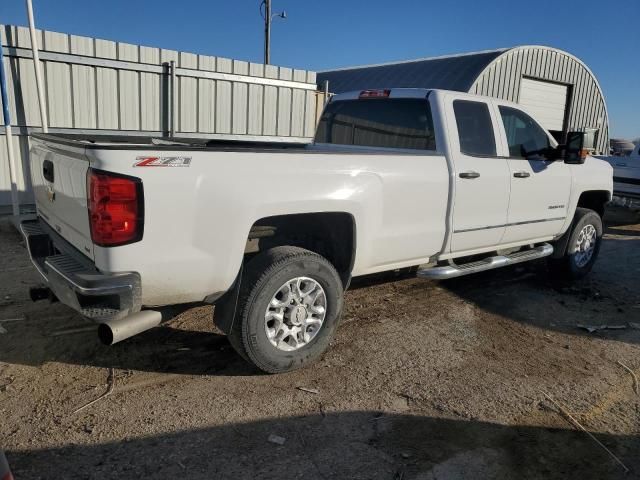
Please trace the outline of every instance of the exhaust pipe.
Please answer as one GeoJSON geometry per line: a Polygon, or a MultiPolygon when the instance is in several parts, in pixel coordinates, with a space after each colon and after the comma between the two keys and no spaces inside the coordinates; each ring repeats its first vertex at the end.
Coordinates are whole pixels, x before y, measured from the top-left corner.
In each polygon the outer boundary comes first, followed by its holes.
{"type": "Polygon", "coordinates": [[[159,325],[163,319],[162,312],[151,310],[145,310],[133,314],[121,319],[107,321],[99,325],[98,330],[98,335],[101,342],[106,345],[112,345],[140,333],[159,325]]]}

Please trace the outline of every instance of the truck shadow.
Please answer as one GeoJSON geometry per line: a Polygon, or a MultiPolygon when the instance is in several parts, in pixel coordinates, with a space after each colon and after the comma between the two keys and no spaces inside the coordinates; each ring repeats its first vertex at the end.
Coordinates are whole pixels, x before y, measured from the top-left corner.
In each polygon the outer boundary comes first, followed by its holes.
{"type": "MultiPolygon", "coordinates": [[[[320,479],[480,479],[590,479],[609,480],[634,477],[640,467],[640,439],[636,436],[594,433],[631,470],[629,474],[584,433],[566,429],[522,426],[508,426],[478,421],[467,421],[366,411],[349,412],[288,417],[171,432],[119,441],[93,442],[89,445],[76,444],[80,435],[87,436],[80,421],[68,427],[69,432],[76,430],[73,443],[51,448],[10,450],[5,453],[16,477],[23,480],[35,478],[96,479],[102,478],[269,479],[291,478],[320,479]],[[270,435],[277,435],[283,445],[269,442],[270,435]]],[[[93,428],[109,434],[107,427],[97,422],[93,428]]],[[[557,413],[549,411],[548,415],[555,420],[557,413]]]]}
{"type": "Polygon", "coordinates": [[[591,335],[603,338],[630,343],[640,343],[640,331],[630,324],[640,322],[640,289],[636,286],[640,275],[640,228],[631,211],[625,215],[612,216],[607,213],[605,236],[598,259],[591,273],[580,281],[570,282],[554,277],[548,270],[545,261],[533,262],[441,282],[443,288],[489,312],[523,323],[527,323],[542,328],[580,335],[591,335]],[[623,327],[619,330],[603,330],[590,334],[578,325],[599,326],[605,325],[623,327]]]}
{"type": "Polygon", "coordinates": [[[40,366],[50,362],[79,365],[174,374],[201,375],[222,375],[239,376],[260,374],[237,355],[224,335],[208,331],[191,330],[176,327],[170,323],[155,328],[112,346],[103,346],[97,338],[97,326],[83,319],[70,310],[66,319],[56,327],[52,336],[47,327],[49,320],[46,316],[28,316],[24,322],[5,324],[7,332],[3,336],[3,346],[0,350],[0,361],[13,364],[40,366]],[[56,332],[64,332],[69,325],[70,334],[56,335],[56,332]],[[86,331],[72,333],[74,328],[80,328],[86,331]]]}

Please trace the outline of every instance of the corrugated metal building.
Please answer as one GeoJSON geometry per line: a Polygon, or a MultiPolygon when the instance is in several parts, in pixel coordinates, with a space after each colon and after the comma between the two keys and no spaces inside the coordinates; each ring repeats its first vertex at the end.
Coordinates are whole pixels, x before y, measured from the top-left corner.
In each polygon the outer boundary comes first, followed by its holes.
{"type": "MultiPolygon", "coordinates": [[[[110,41],[47,31],[37,31],[45,90],[50,133],[74,133],[136,135],[163,137],[192,138],[301,142],[310,142],[315,130],[316,120],[324,103],[324,95],[317,91],[315,72],[110,41]]],[[[5,69],[8,74],[9,104],[14,127],[14,150],[18,156],[18,186],[21,203],[33,203],[28,163],[29,133],[41,131],[41,124],[29,33],[26,27],[0,26],[0,35],[5,55],[5,69]]],[[[10,204],[10,185],[4,128],[0,117],[0,208],[10,204]]]]}
{"type": "Polygon", "coordinates": [[[565,126],[570,130],[595,131],[595,153],[607,153],[609,148],[608,116],[604,96],[595,76],[583,62],[567,52],[545,46],[521,46],[512,48],[375,65],[347,68],[321,72],[317,75],[319,83],[329,82],[329,90],[334,93],[365,89],[395,88],[435,88],[466,92],[495,97],[519,103],[527,107],[548,130],[559,133],[565,126]]]}

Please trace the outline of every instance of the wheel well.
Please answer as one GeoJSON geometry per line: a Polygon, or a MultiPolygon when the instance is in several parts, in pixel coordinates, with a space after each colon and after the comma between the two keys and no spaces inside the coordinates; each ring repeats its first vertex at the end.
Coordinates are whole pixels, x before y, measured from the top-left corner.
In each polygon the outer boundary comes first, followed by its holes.
{"type": "Polygon", "coordinates": [[[610,201],[611,197],[609,191],[586,191],[581,194],[577,205],[578,207],[587,208],[593,210],[598,213],[601,217],[604,215],[605,207],[606,203],[610,201]]]}
{"type": "Polygon", "coordinates": [[[324,212],[320,213],[293,214],[268,217],[259,220],[250,228],[245,255],[251,255],[278,246],[288,245],[300,247],[318,253],[331,262],[338,272],[346,289],[349,283],[355,257],[355,240],[356,230],[354,218],[351,214],[340,212],[324,212]]]}

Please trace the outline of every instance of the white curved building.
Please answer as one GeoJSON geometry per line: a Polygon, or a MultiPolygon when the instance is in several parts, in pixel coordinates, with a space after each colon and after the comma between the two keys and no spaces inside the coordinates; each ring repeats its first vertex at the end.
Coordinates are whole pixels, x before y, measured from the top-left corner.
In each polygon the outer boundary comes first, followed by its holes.
{"type": "Polygon", "coordinates": [[[591,71],[581,60],[567,52],[544,46],[521,46],[511,48],[374,65],[352,67],[320,72],[316,75],[320,85],[328,80],[330,92],[337,93],[354,90],[396,87],[419,88],[439,88],[480,94],[508,100],[525,105],[547,129],[557,136],[565,127],[569,130],[585,130],[594,133],[594,145],[596,153],[609,153],[608,117],[604,96],[596,78],[591,71]]]}

